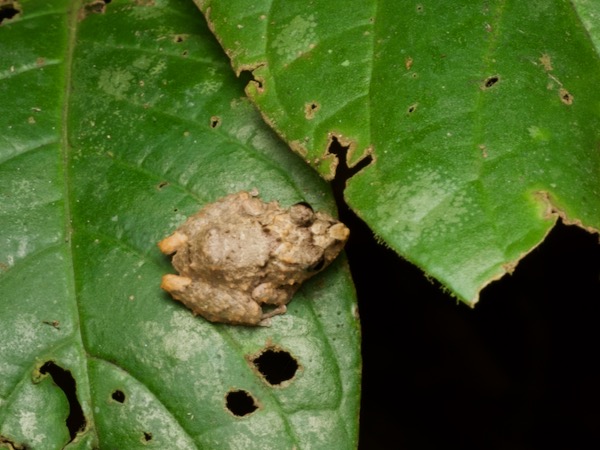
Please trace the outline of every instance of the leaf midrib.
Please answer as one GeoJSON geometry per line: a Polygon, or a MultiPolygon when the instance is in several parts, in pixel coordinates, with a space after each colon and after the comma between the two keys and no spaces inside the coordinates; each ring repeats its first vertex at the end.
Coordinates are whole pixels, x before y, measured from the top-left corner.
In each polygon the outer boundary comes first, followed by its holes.
{"type": "MultiPolygon", "coordinates": [[[[82,323],[81,311],[79,307],[78,290],[75,273],[73,239],[72,216],[74,196],[71,181],[71,147],[69,141],[69,124],[73,71],[73,59],[79,22],[79,12],[83,7],[82,0],[74,0],[69,5],[67,24],[68,28],[64,64],[64,76],[60,136],[60,145],[62,168],[64,208],[64,238],[69,258],[68,263],[70,270],[67,279],[68,291],[71,295],[74,310],[73,319],[77,321],[72,325],[77,331],[72,338],[77,341],[77,345],[81,350],[81,356],[87,353],[80,324],[82,323]]],[[[90,382],[88,360],[83,357],[79,368],[86,379],[75,377],[77,398],[83,409],[86,430],[90,428],[90,423],[93,423],[93,407],[86,408],[85,404],[92,406],[92,400],[89,390],[90,382]],[[84,394],[86,398],[82,401],[84,394]]],[[[85,431],[80,429],[78,434],[85,431]]]]}

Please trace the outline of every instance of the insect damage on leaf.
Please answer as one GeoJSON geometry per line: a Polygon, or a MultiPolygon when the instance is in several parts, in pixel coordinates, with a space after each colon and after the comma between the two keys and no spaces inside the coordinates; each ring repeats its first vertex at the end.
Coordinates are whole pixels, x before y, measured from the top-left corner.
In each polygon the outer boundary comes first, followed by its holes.
{"type": "Polygon", "coordinates": [[[22,11],[20,5],[16,2],[12,1],[0,0],[0,26],[5,22],[3,21],[8,21],[17,17],[21,14],[22,11]]]}
{"type": "Polygon", "coordinates": [[[345,225],[323,212],[315,212],[305,203],[296,204],[287,209],[281,208],[278,202],[265,203],[256,195],[246,192],[239,192],[207,205],[189,219],[171,235],[157,244],[164,254],[174,254],[172,262],[179,275],[170,274],[163,276],[161,287],[190,309],[210,321],[242,325],[269,325],[269,318],[286,312],[286,306],[303,282],[328,266],[339,254],[348,238],[349,230],[345,225]]]}

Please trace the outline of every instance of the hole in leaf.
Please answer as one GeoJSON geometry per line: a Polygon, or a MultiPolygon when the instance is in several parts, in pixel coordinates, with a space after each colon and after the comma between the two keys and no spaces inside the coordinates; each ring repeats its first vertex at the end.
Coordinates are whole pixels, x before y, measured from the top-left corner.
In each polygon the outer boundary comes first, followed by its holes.
{"type": "MultiPolygon", "coordinates": [[[[261,81],[255,78],[253,72],[250,70],[242,70],[239,75],[240,80],[242,81],[244,86],[248,86],[251,82],[256,83],[258,90],[260,90],[264,87],[261,81]]],[[[259,67],[261,66],[256,66],[259,67]]]]}
{"type": "Polygon", "coordinates": [[[227,393],[226,398],[226,406],[229,411],[236,416],[241,417],[253,413],[258,407],[253,397],[247,392],[243,390],[235,390],[227,393]]]}
{"type": "Polygon", "coordinates": [[[147,442],[151,441],[153,437],[152,434],[153,433],[145,432],[143,434],[143,439],[146,443],[147,442]]]}
{"type": "Polygon", "coordinates": [[[407,111],[408,111],[409,114],[413,113],[416,109],[418,105],[417,103],[410,105],[407,111]]]}
{"type": "Polygon", "coordinates": [[[65,421],[70,435],[71,441],[76,437],[77,433],[85,428],[86,422],[82,408],[77,398],[76,391],[76,383],[70,371],[64,369],[57,365],[52,361],[48,361],[40,367],[39,372],[42,374],[49,374],[52,378],[57,387],[63,391],[69,403],[69,414],[65,421]]]}
{"type": "Polygon", "coordinates": [[[314,118],[316,113],[320,108],[319,104],[315,102],[305,103],[305,115],[306,119],[310,120],[314,118]]]}
{"type": "Polygon", "coordinates": [[[113,0],[93,0],[83,6],[79,13],[80,20],[85,18],[91,14],[104,14],[106,11],[106,6],[113,0]]]}
{"type": "Polygon", "coordinates": [[[218,116],[212,116],[210,119],[210,127],[214,129],[215,128],[219,127],[221,123],[221,118],[218,116]]]}
{"type": "Polygon", "coordinates": [[[106,5],[112,1],[110,0],[94,0],[84,5],[79,12],[79,16],[80,20],[85,19],[88,15],[93,14],[104,14],[106,10],[106,5]]]}
{"type": "Polygon", "coordinates": [[[349,146],[343,146],[335,136],[334,136],[327,151],[332,154],[336,155],[338,159],[338,163],[335,176],[331,183],[335,193],[335,191],[343,192],[346,185],[346,181],[371,163],[374,158],[369,154],[355,164],[353,167],[349,167],[347,163],[347,155],[349,146]]]}
{"type": "Polygon", "coordinates": [[[0,448],[7,448],[11,450],[27,450],[28,448],[27,446],[17,443],[10,439],[4,436],[0,435],[0,448]]]}
{"type": "Polygon", "coordinates": [[[157,185],[157,189],[160,190],[169,185],[169,182],[167,181],[162,181],[157,185]]]}
{"type": "Polygon", "coordinates": [[[7,2],[0,5],[0,26],[6,20],[12,19],[22,12],[19,6],[16,2],[7,2]]]}
{"type": "Polygon", "coordinates": [[[483,88],[486,89],[488,89],[495,85],[499,80],[499,77],[494,75],[487,78],[484,82],[483,88]]]}
{"type": "Polygon", "coordinates": [[[298,370],[298,363],[289,352],[280,349],[270,348],[261,353],[259,356],[252,360],[252,362],[260,373],[270,385],[278,385],[293,378],[298,370]]]}
{"type": "Polygon", "coordinates": [[[126,398],[126,397],[123,391],[119,390],[115,390],[111,395],[112,399],[120,403],[124,403],[126,398]]]}
{"type": "Polygon", "coordinates": [[[562,88],[559,90],[559,94],[562,102],[567,105],[571,105],[573,103],[573,99],[574,99],[573,95],[569,93],[566,89],[562,88]]]}

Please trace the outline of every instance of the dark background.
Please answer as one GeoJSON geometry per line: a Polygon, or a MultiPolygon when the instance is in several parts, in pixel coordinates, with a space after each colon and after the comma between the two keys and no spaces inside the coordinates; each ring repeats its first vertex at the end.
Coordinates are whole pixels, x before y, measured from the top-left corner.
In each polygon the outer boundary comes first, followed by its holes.
{"type": "Polygon", "coordinates": [[[542,244],[523,259],[514,273],[485,288],[476,307],[472,309],[444,294],[437,283],[426,279],[421,271],[375,241],[368,227],[341,204],[340,218],[350,226],[352,234],[346,249],[357,290],[363,337],[363,378],[360,435],[360,449],[438,449],[442,448],[495,449],[600,448],[600,373],[597,362],[600,351],[600,247],[598,237],[573,226],[557,225],[542,244]]]}

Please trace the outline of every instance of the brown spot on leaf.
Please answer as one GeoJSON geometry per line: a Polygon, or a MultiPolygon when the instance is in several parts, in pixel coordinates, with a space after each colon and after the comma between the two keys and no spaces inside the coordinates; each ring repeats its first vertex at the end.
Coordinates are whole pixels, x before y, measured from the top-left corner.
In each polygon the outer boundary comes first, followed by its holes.
{"type": "Polygon", "coordinates": [[[314,118],[316,113],[318,112],[320,108],[320,104],[316,102],[309,102],[311,103],[306,103],[305,108],[305,116],[307,120],[310,120],[314,118]]]}
{"type": "Polygon", "coordinates": [[[480,150],[483,157],[483,158],[487,158],[488,156],[487,149],[486,145],[482,144],[480,144],[479,147],[480,150]]]}
{"type": "Polygon", "coordinates": [[[544,53],[539,59],[539,60],[542,65],[544,69],[544,70],[548,72],[553,70],[552,64],[551,62],[551,58],[548,54],[544,53]]]}
{"type": "Polygon", "coordinates": [[[569,93],[566,89],[562,88],[559,89],[559,94],[562,102],[567,105],[572,105],[574,99],[573,95],[569,93]]]}
{"type": "Polygon", "coordinates": [[[106,5],[112,1],[110,0],[93,0],[83,5],[79,11],[78,17],[80,21],[85,19],[88,15],[93,14],[104,14],[106,10],[106,5]]]}
{"type": "Polygon", "coordinates": [[[411,57],[407,57],[405,60],[405,66],[406,70],[410,70],[413,64],[413,58],[411,57]]]}

